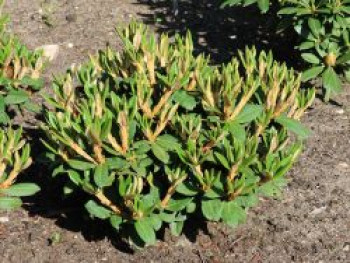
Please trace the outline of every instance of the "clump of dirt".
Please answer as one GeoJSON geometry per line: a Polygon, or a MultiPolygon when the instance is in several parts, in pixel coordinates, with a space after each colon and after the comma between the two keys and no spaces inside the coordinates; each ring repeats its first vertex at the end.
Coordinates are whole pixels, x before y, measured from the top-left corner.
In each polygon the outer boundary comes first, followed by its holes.
{"type": "MultiPolygon", "coordinates": [[[[259,206],[250,210],[247,223],[235,229],[231,229],[223,225],[192,220],[185,227],[185,233],[179,238],[173,237],[166,231],[157,245],[134,252],[107,224],[90,220],[78,205],[79,201],[66,200],[62,202],[57,199],[56,188],[51,184],[48,173],[39,162],[28,174],[42,185],[43,192],[34,198],[28,199],[25,208],[14,212],[0,212],[0,262],[173,262],[350,262],[350,87],[344,87],[344,92],[331,103],[325,104],[318,100],[302,121],[314,132],[307,142],[302,156],[289,174],[291,181],[286,189],[282,200],[261,200],[259,206]]],[[[231,8],[221,12],[217,7],[217,1],[180,2],[180,11],[178,19],[167,15],[167,5],[142,4],[128,0],[8,0],[4,11],[10,14],[12,21],[9,27],[25,43],[32,48],[49,44],[58,44],[60,48],[58,57],[49,65],[45,77],[48,84],[54,74],[60,74],[73,63],[77,64],[86,60],[88,55],[107,45],[120,49],[120,43],[114,33],[114,27],[125,23],[133,18],[145,19],[156,31],[169,30],[183,32],[186,26],[192,29],[198,50],[212,54],[215,61],[226,61],[238,47],[264,40],[266,36],[261,34],[258,40],[250,30],[269,28],[264,18],[259,18],[254,8],[246,14],[231,8]],[[253,22],[248,20],[254,15],[253,22]]],[[[288,57],[289,45],[279,44],[284,57],[288,57]]],[[[36,146],[35,151],[39,156],[42,149],[36,146]]],[[[266,42],[266,47],[277,47],[266,42]]]]}

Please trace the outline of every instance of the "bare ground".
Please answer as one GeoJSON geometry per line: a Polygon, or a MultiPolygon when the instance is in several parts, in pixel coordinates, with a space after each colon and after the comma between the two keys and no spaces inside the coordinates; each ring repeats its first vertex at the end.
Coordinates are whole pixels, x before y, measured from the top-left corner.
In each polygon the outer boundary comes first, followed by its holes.
{"type": "MultiPolygon", "coordinates": [[[[291,182],[285,190],[283,200],[262,200],[257,208],[250,211],[247,223],[233,230],[221,224],[191,222],[187,224],[185,234],[178,238],[171,237],[167,230],[158,245],[134,252],[106,225],[101,222],[92,222],[69,200],[62,204],[48,185],[48,175],[44,168],[37,167],[31,176],[37,176],[45,192],[34,199],[29,199],[26,208],[15,212],[0,213],[0,262],[180,262],[350,262],[350,87],[344,87],[345,91],[330,104],[324,104],[318,99],[302,121],[314,132],[307,142],[302,156],[289,174],[291,182]]],[[[288,46],[268,43],[276,40],[274,36],[260,35],[254,39],[255,28],[267,29],[272,20],[261,20],[246,24],[248,14],[241,14],[231,11],[229,18],[223,18],[227,11],[218,11],[206,0],[199,6],[194,5],[186,6],[188,13],[182,12],[177,20],[164,16],[164,8],[157,8],[152,4],[147,5],[125,0],[8,0],[4,10],[13,18],[9,28],[32,48],[47,44],[60,44],[59,55],[48,68],[46,76],[48,82],[52,74],[60,74],[73,63],[79,63],[87,59],[87,55],[108,44],[120,49],[120,45],[114,34],[114,27],[127,22],[134,17],[143,19],[157,30],[170,30],[182,32],[187,26],[193,30],[198,50],[210,53],[216,61],[225,61],[234,51],[245,44],[264,43],[275,51],[281,59],[289,55],[282,52],[288,50],[288,46]],[[47,12],[48,4],[52,9],[47,12]],[[43,19],[43,13],[49,17],[43,19]]],[[[254,10],[250,14],[255,15],[254,10]]]]}

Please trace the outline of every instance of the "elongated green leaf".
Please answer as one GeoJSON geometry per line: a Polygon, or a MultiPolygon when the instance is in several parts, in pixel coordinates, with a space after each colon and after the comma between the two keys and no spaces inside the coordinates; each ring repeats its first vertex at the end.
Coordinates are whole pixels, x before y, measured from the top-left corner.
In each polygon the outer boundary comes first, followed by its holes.
{"type": "Polygon", "coordinates": [[[175,212],[180,211],[186,208],[187,205],[191,202],[193,198],[183,198],[185,199],[181,199],[175,200],[177,199],[171,199],[169,202],[167,208],[166,206],[166,210],[175,212]]]}
{"type": "Polygon", "coordinates": [[[301,55],[304,60],[312,64],[320,64],[321,61],[320,60],[317,56],[311,53],[304,53],[301,55]]]}
{"type": "Polygon", "coordinates": [[[134,225],[135,228],[137,233],[142,240],[147,244],[153,244],[156,242],[156,238],[155,231],[153,227],[150,223],[149,220],[142,219],[137,221],[136,221],[134,225]]]}
{"type": "Polygon", "coordinates": [[[69,166],[70,166],[74,169],[82,171],[89,170],[95,167],[95,164],[89,162],[77,160],[69,160],[68,162],[69,166]]]}
{"type": "Polygon", "coordinates": [[[270,0],[258,0],[258,5],[260,9],[263,12],[261,13],[265,13],[269,10],[270,0]]]}
{"type": "Polygon", "coordinates": [[[198,192],[199,190],[193,186],[186,182],[184,182],[177,186],[176,191],[181,194],[187,196],[195,196],[198,192]]]}
{"type": "Polygon", "coordinates": [[[307,128],[303,126],[300,122],[294,119],[290,118],[285,115],[281,115],[276,119],[276,123],[277,122],[283,126],[288,130],[289,130],[297,135],[300,139],[304,139],[308,137],[311,133],[311,131],[307,128]]]}
{"type": "Polygon", "coordinates": [[[254,120],[261,114],[263,109],[261,105],[247,104],[243,109],[241,113],[239,114],[235,120],[235,122],[240,123],[248,123],[254,120]]]}
{"type": "Polygon", "coordinates": [[[111,215],[111,211],[102,206],[98,205],[95,201],[91,200],[85,204],[86,211],[87,210],[90,214],[91,216],[96,217],[102,219],[106,219],[110,217],[111,215]]]}
{"type": "Polygon", "coordinates": [[[245,129],[243,125],[236,122],[231,122],[231,123],[227,125],[227,128],[234,137],[238,140],[244,142],[246,138],[246,133],[245,129]]]}
{"type": "Polygon", "coordinates": [[[233,227],[237,226],[240,223],[244,222],[246,218],[246,213],[244,209],[243,210],[240,206],[239,207],[235,201],[232,201],[224,203],[222,211],[222,218],[223,222],[233,227]]]}
{"type": "Polygon", "coordinates": [[[168,163],[170,158],[169,155],[165,149],[158,144],[157,143],[153,143],[151,147],[153,153],[157,159],[164,163],[168,163]]]}
{"type": "Polygon", "coordinates": [[[201,206],[203,215],[209,220],[216,221],[220,220],[222,213],[223,203],[222,201],[218,199],[213,199],[215,200],[206,200],[202,201],[201,206]]]}
{"type": "Polygon", "coordinates": [[[322,76],[323,84],[325,91],[326,89],[325,100],[328,101],[331,96],[338,93],[342,90],[340,80],[337,74],[332,67],[328,67],[324,72],[322,76]]]}
{"type": "Polygon", "coordinates": [[[6,189],[0,189],[0,194],[3,194],[8,196],[19,197],[30,196],[36,194],[39,190],[40,192],[40,187],[35,184],[31,183],[20,183],[13,185],[6,189]]]}
{"type": "Polygon", "coordinates": [[[322,27],[321,23],[318,19],[314,18],[309,18],[308,23],[310,29],[312,33],[315,37],[318,37],[320,33],[322,27]]]}
{"type": "Polygon", "coordinates": [[[307,70],[302,73],[302,78],[301,78],[303,82],[306,82],[310,80],[315,78],[323,72],[324,68],[324,66],[316,66],[318,67],[313,67],[307,70]]]}
{"type": "Polygon", "coordinates": [[[114,228],[117,230],[119,230],[120,226],[121,225],[123,221],[122,217],[121,217],[117,215],[112,215],[109,220],[110,220],[110,223],[113,227],[114,228]]]}
{"type": "Polygon", "coordinates": [[[178,103],[179,103],[180,106],[188,110],[192,110],[196,105],[196,101],[194,97],[188,94],[189,93],[183,90],[179,90],[175,92],[172,97],[175,102],[178,103]]]}
{"type": "Polygon", "coordinates": [[[22,203],[21,199],[20,198],[12,197],[0,197],[0,210],[12,210],[21,207],[22,203]]]}
{"type": "Polygon", "coordinates": [[[94,175],[94,180],[97,186],[101,188],[109,186],[111,186],[114,180],[114,177],[109,175],[108,166],[105,162],[105,164],[101,164],[97,166],[96,167],[94,175]]]}
{"type": "Polygon", "coordinates": [[[181,233],[184,225],[184,221],[176,221],[178,222],[174,222],[170,223],[170,226],[171,234],[175,236],[180,236],[181,233]]]}
{"type": "Polygon", "coordinates": [[[26,102],[29,98],[28,94],[24,91],[20,90],[13,90],[12,92],[11,90],[5,98],[5,104],[9,105],[14,104],[20,104],[26,102]]]}
{"type": "Polygon", "coordinates": [[[346,52],[346,53],[339,57],[339,60],[338,58],[337,63],[342,64],[350,61],[350,50],[346,52]]]}

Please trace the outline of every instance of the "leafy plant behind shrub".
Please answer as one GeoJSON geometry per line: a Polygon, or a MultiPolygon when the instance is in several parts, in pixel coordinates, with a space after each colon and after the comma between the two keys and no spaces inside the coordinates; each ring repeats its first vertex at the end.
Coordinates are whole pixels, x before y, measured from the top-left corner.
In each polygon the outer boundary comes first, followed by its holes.
{"type": "Polygon", "coordinates": [[[296,32],[301,36],[301,43],[296,47],[302,52],[301,56],[304,61],[310,65],[308,69],[303,73],[302,81],[307,81],[315,78],[318,76],[322,77],[322,84],[324,91],[325,100],[328,101],[331,96],[341,91],[341,83],[338,74],[343,74],[350,83],[350,1],[335,0],[319,1],[308,0],[306,1],[286,1],[279,13],[285,20],[289,19],[292,23],[296,32]]]}
{"type": "MultiPolygon", "coordinates": [[[[41,109],[39,106],[30,101],[32,94],[40,90],[43,85],[41,74],[43,67],[42,51],[31,51],[25,46],[15,37],[5,32],[5,28],[8,18],[0,14],[0,124],[6,124],[10,121],[11,117],[9,116],[10,110],[19,110],[26,109],[30,111],[37,112],[41,109]]],[[[2,5],[2,1],[0,1],[0,6],[2,5]]]]}
{"type": "Polygon", "coordinates": [[[29,196],[34,194],[40,190],[38,186],[32,183],[16,183],[17,177],[32,164],[32,160],[30,154],[30,146],[22,138],[22,130],[14,130],[11,128],[0,130],[0,210],[9,210],[20,207],[22,204],[20,197],[29,196]]]}
{"type": "MultiPolygon", "coordinates": [[[[284,28],[291,24],[300,37],[300,43],[297,44],[296,48],[301,51],[301,58],[307,64],[307,69],[303,72],[302,81],[308,81],[314,79],[319,76],[322,78],[322,85],[324,92],[324,97],[327,102],[333,94],[341,92],[341,81],[338,75],[344,75],[345,79],[350,83],[350,1],[346,0],[304,0],[302,1],[288,0],[276,1],[280,7],[278,14],[282,19],[280,24],[284,28]]],[[[257,3],[260,8],[264,13],[268,11],[271,4],[269,0],[261,0],[253,1],[241,0],[237,1],[233,0],[224,1],[224,5],[248,5],[257,3]]]]}
{"type": "Polygon", "coordinates": [[[296,159],[302,148],[301,140],[310,132],[300,124],[299,120],[314,98],[314,90],[300,90],[300,77],[292,70],[274,61],[272,55],[264,53],[257,54],[254,48],[248,48],[228,64],[217,67],[209,66],[209,59],[201,55],[193,57],[193,46],[190,33],[184,38],[177,35],[172,43],[167,35],[161,35],[158,40],[143,24],[133,23],[128,27],[118,32],[124,44],[124,50],[121,54],[108,49],[91,58],[90,62],[78,69],[70,69],[63,78],[57,78],[53,86],[54,96],[47,99],[56,111],[46,111],[46,123],[44,127],[48,138],[44,143],[49,150],[48,156],[58,163],[53,175],[64,174],[70,179],[64,188],[66,195],[81,189],[92,196],[85,206],[92,217],[108,220],[116,230],[126,230],[136,244],[140,240],[147,245],[156,242],[156,233],[163,225],[169,225],[173,234],[179,235],[186,220],[194,212],[202,213],[207,220],[222,221],[234,227],[245,220],[247,209],[257,203],[259,194],[273,196],[279,193],[282,186],[286,184],[285,174],[296,159]],[[299,140],[291,141],[288,130],[297,133],[299,140]]]}

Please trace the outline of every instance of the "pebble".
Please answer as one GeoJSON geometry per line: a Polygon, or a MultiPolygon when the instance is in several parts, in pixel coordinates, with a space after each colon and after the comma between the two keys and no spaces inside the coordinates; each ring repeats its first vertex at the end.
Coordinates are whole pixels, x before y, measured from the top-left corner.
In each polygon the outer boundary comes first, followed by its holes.
{"type": "Polygon", "coordinates": [[[74,46],[74,44],[72,43],[68,43],[67,46],[69,48],[73,48],[74,46]]]}
{"type": "Polygon", "coordinates": [[[50,44],[48,45],[44,45],[37,48],[36,50],[43,50],[43,56],[47,58],[49,61],[53,61],[58,55],[59,51],[59,45],[54,44],[50,44]]]}
{"type": "Polygon", "coordinates": [[[317,215],[321,213],[326,210],[326,206],[318,208],[317,208],[313,210],[310,214],[313,215],[317,215]]]}
{"type": "Polygon", "coordinates": [[[344,109],[339,109],[335,111],[337,114],[344,114],[345,110],[344,112],[344,109]]]}
{"type": "Polygon", "coordinates": [[[349,166],[350,165],[345,162],[340,162],[338,165],[339,167],[344,168],[348,168],[349,166]]]}
{"type": "Polygon", "coordinates": [[[343,251],[347,252],[350,251],[350,246],[348,245],[347,245],[343,247],[343,251]]]}
{"type": "Polygon", "coordinates": [[[0,223],[4,223],[9,222],[9,218],[7,217],[0,217],[0,223]]]}

